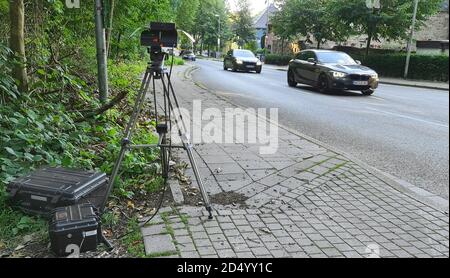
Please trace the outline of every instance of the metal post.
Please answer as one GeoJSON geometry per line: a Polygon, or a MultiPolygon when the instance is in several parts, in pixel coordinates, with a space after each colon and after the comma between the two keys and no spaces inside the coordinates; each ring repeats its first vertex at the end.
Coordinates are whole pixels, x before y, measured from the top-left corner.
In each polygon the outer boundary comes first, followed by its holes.
{"type": "Polygon", "coordinates": [[[406,79],[408,77],[410,61],[414,36],[418,8],[419,0],[415,0],[415,4],[414,8],[413,19],[410,36],[409,41],[407,48],[407,56],[405,68],[404,77],[406,79]]]}
{"type": "Polygon", "coordinates": [[[220,52],[221,42],[221,18],[219,14],[215,14],[215,17],[219,18],[218,19],[218,34],[217,45],[217,49],[216,58],[219,58],[217,57],[219,52],[220,52]]]}
{"type": "Polygon", "coordinates": [[[96,40],[97,54],[98,76],[98,83],[100,95],[100,101],[104,103],[107,101],[109,88],[108,87],[107,61],[106,41],[105,36],[105,31],[103,21],[102,8],[103,10],[102,4],[102,0],[95,0],[95,18],[96,40]]]}
{"type": "Polygon", "coordinates": [[[221,48],[221,23],[220,14],[219,16],[219,27],[218,42],[218,52],[220,52],[221,48]]]}

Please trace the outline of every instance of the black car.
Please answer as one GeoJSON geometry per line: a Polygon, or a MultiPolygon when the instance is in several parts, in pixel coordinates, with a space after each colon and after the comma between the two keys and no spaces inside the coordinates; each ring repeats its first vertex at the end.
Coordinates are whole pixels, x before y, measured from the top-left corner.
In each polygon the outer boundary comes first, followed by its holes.
{"type": "Polygon", "coordinates": [[[299,83],[306,84],[318,88],[322,93],[334,89],[341,90],[356,90],[360,91],[365,95],[372,95],[378,87],[379,81],[378,74],[373,70],[367,67],[361,65],[361,62],[355,60],[346,53],[328,50],[306,50],[297,54],[295,58],[289,62],[288,81],[289,86],[294,87],[299,83]]]}
{"type": "Polygon", "coordinates": [[[258,74],[262,72],[262,64],[260,60],[254,55],[254,53],[248,50],[230,50],[227,54],[224,59],[224,64],[223,66],[224,70],[232,69],[233,72],[240,71],[245,71],[247,72],[254,71],[258,74]]]}

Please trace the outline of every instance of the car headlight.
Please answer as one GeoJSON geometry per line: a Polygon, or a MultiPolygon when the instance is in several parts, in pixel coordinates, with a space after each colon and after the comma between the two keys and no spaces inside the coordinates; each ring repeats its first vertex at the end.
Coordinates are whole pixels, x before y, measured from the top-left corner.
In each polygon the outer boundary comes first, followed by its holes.
{"type": "Polygon", "coordinates": [[[243,64],[243,61],[238,59],[237,58],[236,63],[240,65],[243,64]]]}
{"type": "Polygon", "coordinates": [[[372,74],[371,77],[373,79],[378,79],[379,77],[380,76],[376,73],[374,74],[372,74]]]}
{"type": "Polygon", "coordinates": [[[257,61],[257,66],[261,66],[262,64],[262,62],[261,61],[257,61]]]}
{"type": "Polygon", "coordinates": [[[347,76],[347,74],[342,72],[333,71],[331,72],[334,78],[343,78],[347,76]]]}

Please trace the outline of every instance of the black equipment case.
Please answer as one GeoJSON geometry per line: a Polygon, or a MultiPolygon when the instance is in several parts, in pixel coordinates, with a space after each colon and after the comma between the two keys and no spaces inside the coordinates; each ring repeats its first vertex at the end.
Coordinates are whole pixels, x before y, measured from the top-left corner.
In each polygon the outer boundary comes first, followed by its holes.
{"type": "Polygon", "coordinates": [[[7,185],[7,191],[12,203],[18,206],[27,213],[45,216],[48,216],[55,208],[87,203],[92,204],[98,209],[103,210],[103,204],[106,198],[108,181],[106,174],[77,170],[58,168],[43,168],[32,173],[27,176],[16,180],[7,185]]]}
{"type": "Polygon", "coordinates": [[[55,209],[52,214],[52,219],[49,225],[49,233],[52,251],[59,256],[66,256],[72,254],[72,252],[81,253],[91,251],[96,251],[97,247],[101,240],[102,235],[99,218],[93,205],[89,204],[81,204],[78,205],[60,208],[55,209]]]}

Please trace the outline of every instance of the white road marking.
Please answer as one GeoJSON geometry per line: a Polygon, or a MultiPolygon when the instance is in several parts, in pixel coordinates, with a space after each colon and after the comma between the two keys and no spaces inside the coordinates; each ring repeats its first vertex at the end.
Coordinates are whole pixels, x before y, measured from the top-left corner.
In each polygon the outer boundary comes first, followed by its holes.
{"type": "Polygon", "coordinates": [[[441,127],[448,128],[449,128],[449,125],[447,124],[436,122],[426,120],[415,117],[405,115],[397,113],[388,112],[373,108],[367,108],[369,109],[376,112],[384,114],[398,117],[406,119],[414,120],[420,122],[429,124],[441,127]]]}

